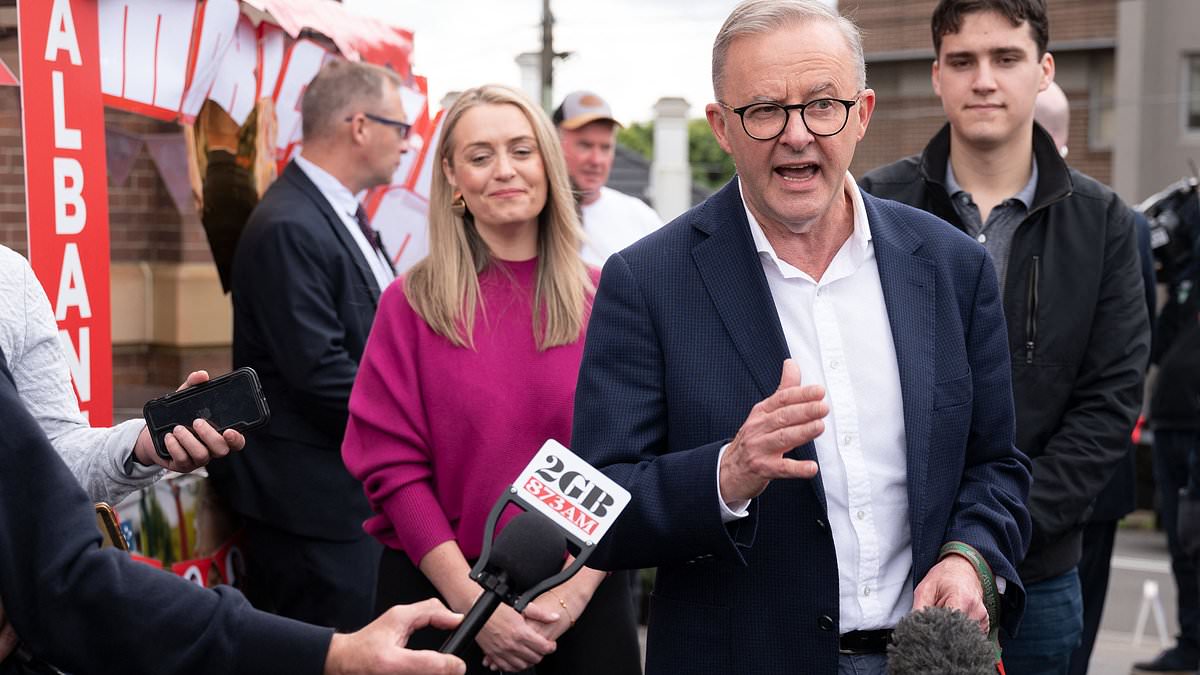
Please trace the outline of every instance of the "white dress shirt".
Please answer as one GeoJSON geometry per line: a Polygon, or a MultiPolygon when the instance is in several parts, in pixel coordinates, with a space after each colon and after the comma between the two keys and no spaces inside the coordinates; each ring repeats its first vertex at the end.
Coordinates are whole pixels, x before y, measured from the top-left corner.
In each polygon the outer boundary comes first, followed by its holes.
{"type": "Polygon", "coordinates": [[[334,176],[301,155],[296,155],[293,160],[313,183],[339,216],[344,226],[359,248],[367,262],[378,284],[380,291],[384,290],[396,276],[389,261],[367,241],[358,223],[356,213],[360,203],[353,193],[334,176]]]}
{"type": "MultiPolygon", "coordinates": [[[[824,385],[830,412],[825,419],[825,430],[814,442],[839,569],[840,612],[839,633],[893,627],[912,607],[912,556],[907,493],[906,448],[902,398],[897,359],[865,208],[855,180],[847,172],[845,189],[853,204],[854,230],[818,281],[779,258],[748,207],[746,215],[791,356],[799,365],[802,383],[824,385]]],[[[745,516],[744,504],[731,507],[721,501],[725,521],[745,516]]]]}

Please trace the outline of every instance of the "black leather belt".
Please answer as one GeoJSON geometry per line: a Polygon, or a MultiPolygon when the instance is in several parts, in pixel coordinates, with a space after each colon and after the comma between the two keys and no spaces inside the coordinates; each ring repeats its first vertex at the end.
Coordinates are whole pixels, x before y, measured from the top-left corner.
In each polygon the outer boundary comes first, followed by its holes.
{"type": "Polygon", "coordinates": [[[839,637],[839,653],[844,654],[854,655],[861,654],[879,654],[886,653],[887,647],[890,642],[893,631],[892,629],[879,629],[875,630],[858,630],[843,634],[839,637]]]}

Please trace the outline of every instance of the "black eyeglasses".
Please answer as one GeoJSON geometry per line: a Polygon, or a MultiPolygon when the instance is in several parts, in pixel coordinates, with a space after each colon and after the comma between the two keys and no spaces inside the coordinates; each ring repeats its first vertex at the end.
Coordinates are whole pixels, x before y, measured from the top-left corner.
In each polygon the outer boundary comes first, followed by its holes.
{"type": "Polygon", "coordinates": [[[769,102],[752,104],[736,108],[718,101],[719,104],[739,116],[745,131],[750,137],[759,140],[771,140],[782,134],[791,116],[790,111],[799,109],[802,122],[812,136],[827,137],[840,133],[847,124],[850,110],[857,102],[857,98],[853,100],[846,100],[834,98],[822,98],[807,103],[784,105],[769,102]]]}
{"type": "MultiPolygon", "coordinates": [[[[392,127],[402,139],[407,139],[412,127],[409,123],[369,113],[363,112],[362,115],[367,119],[386,126],[392,127]]],[[[354,115],[350,115],[343,120],[348,123],[354,119],[354,115]]]]}

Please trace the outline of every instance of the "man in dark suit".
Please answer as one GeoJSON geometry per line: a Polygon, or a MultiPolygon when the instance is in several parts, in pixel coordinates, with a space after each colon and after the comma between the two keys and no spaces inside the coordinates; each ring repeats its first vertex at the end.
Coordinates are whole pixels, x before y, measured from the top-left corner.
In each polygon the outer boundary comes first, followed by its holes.
{"type": "Polygon", "coordinates": [[[348,635],[255,611],[231,588],[204,589],[165,572],[135,562],[115,549],[102,550],[91,502],[21,402],[4,356],[0,351],[0,417],[5,423],[0,445],[0,615],[7,616],[15,630],[0,640],[0,673],[44,672],[27,664],[50,662],[72,673],[263,673],[297,674],[396,673],[463,673],[466,664],[452,656],[402,648],[411,631],[430,623],[451,628],[461,619],[434,600],[394,609],[361,631],[348,635]],[[10,656],[11,639],[23,639],[22,649],[10,656]]]}
{"type": "Polygon", "coordinates": [[[739,177],[701,205],[607,261],[591,317],[577,393],[573,439],[574,449],[631,491],[633,500],[589,563],[609,568],[659,566],[650,612],[648,673],[885,673],[888,632],[910,609],[933,605],[960,608],[987,630],[1019,621],[1024,595],[1015,571],[1031,528],[1024,504],[1030,481],[1027,459],[1015,448],[1008,358],[995,274],[983,248],[930,215],[861,193],[846,170],[873,111],[857,28],[818,0],[750,0],[733,11],[714,43],[713,78],[717,102],[705,108],[716,139],[734,159],[739,177]]]}
{"type": "Polygon", "coordinates": [[[220,493],[245,522],[248,596],[255,606],[309,622],[351,631],[370,621],[380,552],[377,542],[362,531],[361,523],[372,514],[359,483],[345,470],[340,453],[349,396],[381,291],[393,278],[392,268],[354,195],[390,180],[407,148],[407,126],[395,74],[375,66],[338,60],[328,63],[306,89],[302,102],[303,150],[265,194],[250,219],[235,256],[232,279],[234,315],[233,361],[257,369],[272,415],[269,425],[247,435],[247,451],[211,472],[220,493]]]}

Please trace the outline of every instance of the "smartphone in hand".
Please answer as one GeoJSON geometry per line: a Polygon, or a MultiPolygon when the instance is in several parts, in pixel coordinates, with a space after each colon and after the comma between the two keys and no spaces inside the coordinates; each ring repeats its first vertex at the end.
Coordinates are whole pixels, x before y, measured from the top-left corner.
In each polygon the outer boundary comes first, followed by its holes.
{"type": "Polygon", "coordinates": [[[157,454],[164,459],[171,459],[164,442],[165,436],[179,424],[192,431],[192,424],[197,419],[204,419],[220,432],[230,428],[241,432],[266,424],[271,416],[256,373],[252,368],[244,367],[208,381],[147,402],[142,411],[157,454]]]}

